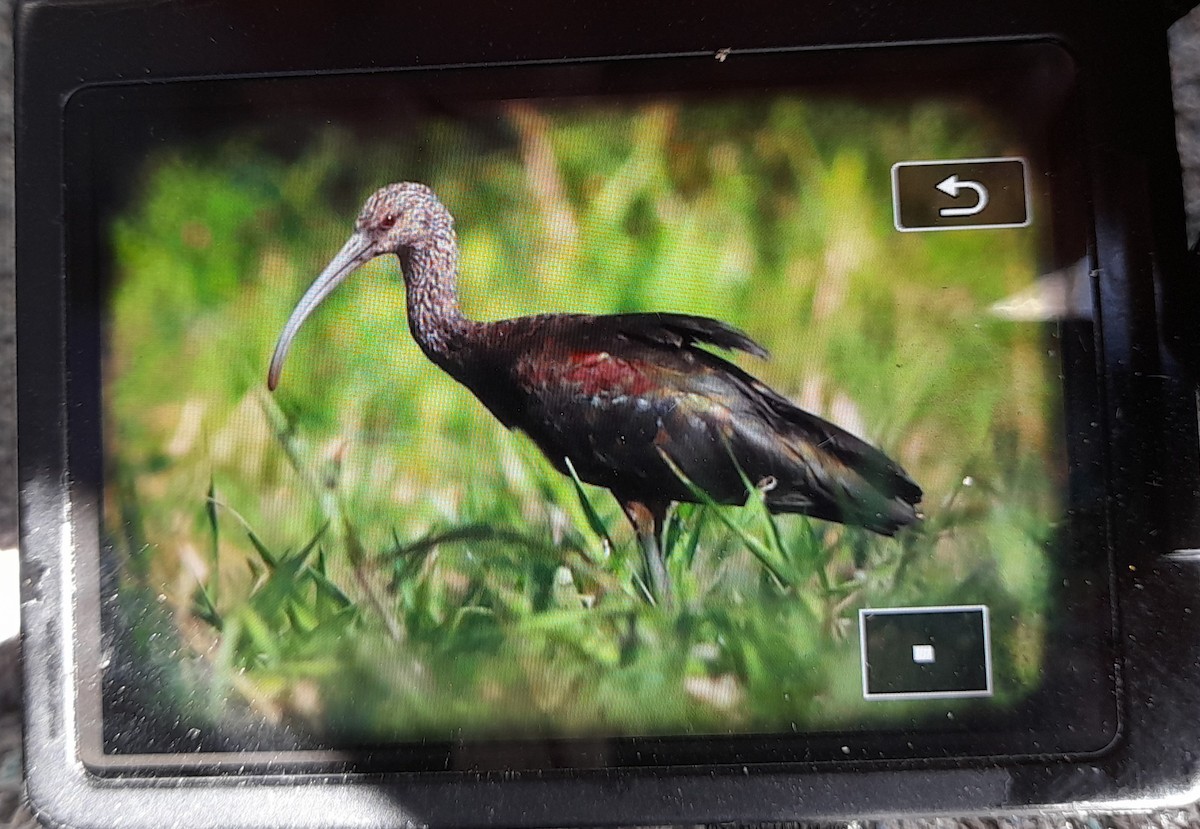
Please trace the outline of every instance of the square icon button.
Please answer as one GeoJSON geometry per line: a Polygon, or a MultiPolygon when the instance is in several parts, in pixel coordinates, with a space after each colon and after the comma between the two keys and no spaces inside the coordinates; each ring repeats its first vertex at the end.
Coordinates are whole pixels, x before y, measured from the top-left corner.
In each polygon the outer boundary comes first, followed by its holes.
{"type": "Polygon", "coordinates": [[[902,232],[975,229],[1014,228],[1029,226],[1032,216],[1027,164],[1023,158],[1002,158],[899,162],[892,167],[892,190],[895,227],[902,232]]]}
{"type": "Polygon", "coordinates": [[[869,699],[899,699],[991,696],[992,688],[989,618],[987,606],[956,606],[862,609],[859,614],[864,698],[869,699]]]}

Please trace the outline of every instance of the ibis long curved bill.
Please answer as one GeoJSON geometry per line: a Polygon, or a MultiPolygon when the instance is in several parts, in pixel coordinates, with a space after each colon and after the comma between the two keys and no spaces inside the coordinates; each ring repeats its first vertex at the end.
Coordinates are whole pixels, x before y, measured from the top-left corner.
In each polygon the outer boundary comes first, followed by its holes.
{"type": "Polygon", "coordinates": [[[284,361],[294,338],[305,321],[342,281],[377,254],[372,251],[372,241],[365,233],[355,232],[315,280],[295,307],[277,342],[268,372],[268,388],[274,391],[280,378],[284,361]]]}

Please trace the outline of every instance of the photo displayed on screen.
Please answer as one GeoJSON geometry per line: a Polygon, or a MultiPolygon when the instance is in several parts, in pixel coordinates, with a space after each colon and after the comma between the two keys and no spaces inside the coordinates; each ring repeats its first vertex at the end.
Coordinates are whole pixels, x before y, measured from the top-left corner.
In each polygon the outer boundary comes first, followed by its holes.
{"type": "Polygon", "coordinates": [[[893,729],[1014,708],[1042,685],[1067,506],[1068,470],[1057,319],[1090,314],[1088,299],[1045,288],[1050,239],[1033,151],[982,102],[951,96],[869,97],[799,88],[697,94],[589,95],[409,105],[402,119],[234,118],[197,136],[161,140],[142,154],[96,235],[105,254],[100,415],[103,447],[101,549],[117,566],[108,633],[127,669],[105,674],[105,710],[117,709],[122,676],[152,677],[155,698],[180,733],[209,734],[286,734],[311,747],[508,740],[830,733],[893,729]]]}

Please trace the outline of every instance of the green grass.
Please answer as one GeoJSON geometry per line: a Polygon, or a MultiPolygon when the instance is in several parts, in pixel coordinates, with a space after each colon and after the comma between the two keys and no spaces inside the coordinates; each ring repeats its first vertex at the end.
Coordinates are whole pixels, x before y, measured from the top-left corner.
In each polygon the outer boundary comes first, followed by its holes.
{"type": "Polygon", "coordinates": [[[783,100],[745,106],[644,104],[629,110],[511,106],[495,112],[508,140],[484,142],[467,126],[434,120],[414,128],[411,143],[371,141],[328,127],[309,131],[300,154],[283,161],[251,130],[207,147],[171,147],[146,161],[139,196],[110,228],[115,267],[104,374],[106,455],[113,472],[105,500],[107,536],[122,561],[134,628],[171,624],[178,662],[172,683],[184,721],[219,721],[230,702],[329,736],[378,739],[545,734],[738,732],[825,729],[943,715],[952,704],[863,702],[855,621],[858,607],[981,602],[992,606],[998,701],[1016,699],[1036,683],[1062,460],[1050,429],[1059,409],[1042,329],[994,321],[985,308],[1037,275],[1035,232],[896,234],[891,226],[888,172],[892,159],[1000,155],[1011,148],[977,113],[946,102],[870,112],[847,102],[783,100]],[[396,262],[379,259],[349,280],[304,327],[276,394],[265,391],[266,362],[290,307],[348,234],[361,197],[401,177],[430,183],[455,215],[461,243],[460,288],[468,315],[486,319],[549,311],[678,311],[713,316],[742,328],[772,350],[769,362],[738,362],[807,408],[857,432],[898,459],[926,490],[924,526],[893,539],[797,516],[772,516],[756,494],[744,508],[683,504],[671,512],[665,534],[671,601],[648,602],[636,540],[609,494],[556,472],[524,435],[507,432],[464,390],[424,359],[407,333],[396,262]],[[144,612],[143,596],[162,596],[163,614],[144,612]]]}

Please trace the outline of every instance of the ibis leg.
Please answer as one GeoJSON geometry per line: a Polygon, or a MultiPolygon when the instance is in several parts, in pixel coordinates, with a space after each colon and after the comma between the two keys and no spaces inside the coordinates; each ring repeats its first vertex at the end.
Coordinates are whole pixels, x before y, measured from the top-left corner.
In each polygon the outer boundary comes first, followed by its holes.
{"type": "Polygon", "coordinates": [[[669,575],[666,569],[661,544],[662,535],[668,503],[647,503],[639,501],[627,501],[621,500],[621,504],[637,535],[643,558],[643,573],[654,600],[659,603],[669,603],[671,595],[671,585],[669,575]]]}

